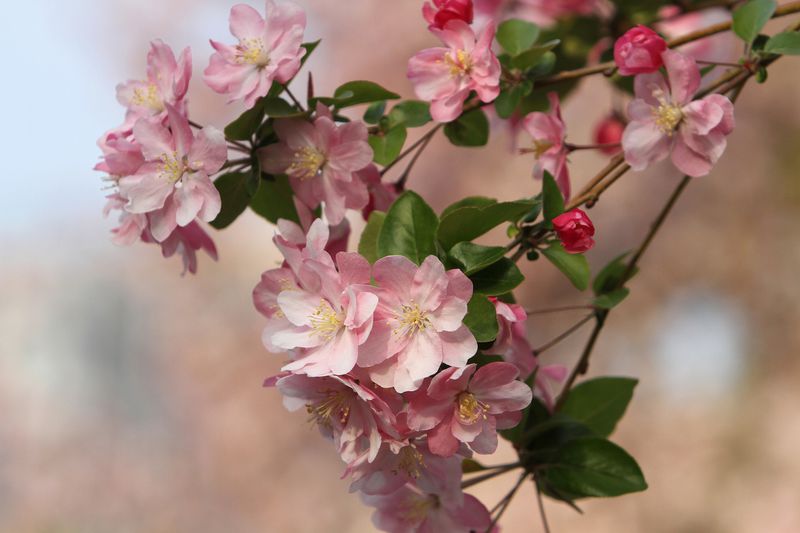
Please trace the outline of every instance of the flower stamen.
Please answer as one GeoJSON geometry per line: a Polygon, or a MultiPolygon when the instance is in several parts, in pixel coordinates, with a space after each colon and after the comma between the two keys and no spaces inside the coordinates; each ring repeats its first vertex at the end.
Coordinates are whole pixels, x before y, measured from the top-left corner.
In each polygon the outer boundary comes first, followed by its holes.
{"type": "Polygon", "coordinates": [[[466,424],[473,424],[482,418],[487,419],[486,412],[489,408],[489,405],[480,401],[471,393],[466,391],[459,394],[458,399],[458,410],[457,414],[460,420],[466,424]]]}

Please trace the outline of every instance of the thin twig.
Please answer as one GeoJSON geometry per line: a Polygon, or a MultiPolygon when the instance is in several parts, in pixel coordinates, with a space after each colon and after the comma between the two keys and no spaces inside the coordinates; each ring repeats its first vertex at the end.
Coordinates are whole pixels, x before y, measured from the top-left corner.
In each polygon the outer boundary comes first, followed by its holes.
{"type": "Polygon", "coordinates": [[[462,489],[465,489],[480,483],[486,480],[491,479],[521,466],[519,463],[514,463],[484,474],[468,480],[467,481],[463,481],[461,485],[462,489]]]}
{"type": "Polygon", "coordinates": [[[433,137],[433,135],[429,135],[420,146],[403,172],[400,177],[395,183],[396,188],[399,190],[403,190],[413,168],[433,137]]]}
{"type": "Polygon", "coordinates": [[[435,134],[443,125],[440,123],[435,126],[400,154],[399,154],[397,158],[382,169],[381,174],[383,176],[393,167],[399,162],[413,152],[415,149],[424,144],[426,145],[435,134]]]}
{"type": "Polygon", "coordinates": [[[518,491],[522,484],[529,474],[524,472],[511,490],[495,507],[491,512],[494,513],[499,507],[499,512],[486,529],[486,533],[490,533],[503,515],[517,491],[518,491]]]}
{"type": "Polygon", "coordinates": [[[556,345],[568,337],[591,319],[595,314],[589,314],[583,318],[564,332],[545,344],[533,350],[533,354],[537,356],[556,345]]]}
{"type": "Polygon", "coordinates": [[[297,107],[303,112],[305,112],[305,108],[304,107],[300,102],[293,94],[288,87],[289,86],[284,86],[284,90],[286,93],[297,107]]]}
{"type": "Polygon", "coordinates": [[[550,530],[544,507],[542,495],[539,485],[538,480],[536,475],[534,479],[536,482],[536,492],[539,511],[544,531],[544,533],[550,533],[550,530]]]}
{"type": "Polygon", "coordinates": [[[604,325],[608,310],[603,310],[596,314],[597,321],[586,345],[580,357],[578,362],[575,366],[567,379],[557,400],[555,406],[556,411],[562,407],[565,401],[570,389],[579,375],[586,371],[583,369],[588,369],[588,361],[598,337],[604,325]]]}
{"type": "Polygon", "coordinates": [[[589,208],[593,207],[602,193],[614,183],[631,168],[628,164],[624,164],[618,168],[586,195],[584,201],[585,205],[589,208]]]}
{"type": "Polygon", "coordinates": [[[570,306],[566,306],[550,308],[533,310],[525,309],[527,316],[556,313],[564,311],[579,310],[593,310],[596,308],[591,305],[574,305],[570,306]]]}

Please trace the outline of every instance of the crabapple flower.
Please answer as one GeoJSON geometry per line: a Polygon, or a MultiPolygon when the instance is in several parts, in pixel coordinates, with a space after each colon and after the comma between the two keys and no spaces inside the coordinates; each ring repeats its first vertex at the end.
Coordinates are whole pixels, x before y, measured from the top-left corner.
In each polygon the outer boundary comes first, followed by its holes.
{"type": "MultiPolygon", "coordinates": [[[[204,250],[213,260],[217,261],[217,251],[213,241],[203,228],[195,220],[185,226],[176,228],[166,239],[160,242],[163,257],[168,258],[177,253],[181,256],[184,268],[182,276],[188,271],[194,275],[197,271],[197,251],[204,250]]],[[[146,234],[142,237],[145,242],[157,242],[146,234]]]]}
{"type": "MultiPolygon", "coordinates": [[[[658,16],[659,22],[655,24],[655,28],[669,38],[676,38],[694,31],[721,23],[729,22],[732,18],[730,10],[722,7],[709,8],[685,13],[677,6],[666,6],[659,9],[658,16]]],[[[714,62],[724,62],[735,61],[738,56],[738,39],[732,32],[722,32],[722,33],[687,43],[677,48],[678,51],[696,59],[714,62]]]]}
{"type": "Polygon", "coordinates": [[[696,177],[708,174],[724,152],[726,145],[726,138],[734,129],[733,105],[727,97],[717,94],[712,94],[698,100],[692,100],[700,85],[701,79],[699,70],[693,58],[667,49],[663,54],[667,78],[660,73],[638,75],[634,80],[635,98],[628,106],[628,113],[631,120],[623,133],[622,144],[626,161],[634,170],[643,170],[651,164],[664,159],[670,155],[673,163],[681,172],[689,176],[696,177]]]}
{"type": "Polygon", "coordinates": [[[206,222],[212,221],[220,211],[221,203],[219,193],[209,177],[220,170],[227,158],[227,147],[223,133],[212,127],[205,127],[194,137],[187,119],[167,103],[169,129],[161,124],[141,119],[134,125],[134,138],[141,144],[145,162],[135,175],[119,180],[120,193],[129,200],[126,209],[132,213],[149,213],[151,235],[159,242],[163,242],[177,226],[187,226],[197,217],[206,222]]]}
{"type": "Polygon", "coordinates": [[[491,102],[499,95],[500,64],[491,48],[496,28],[492,22],[476,36],[468,24],[462,20],[450,20],[443,29],[435,29],[430,30],[447,46],[425,49],[418,53],[409,60],[407,74],[416,94],[420,99],[431,102],[430,111],[432,118],[439,122],[449,122],[457,118],[462,112],[464,103],[471,91],[475,91],[482,102],[491,102]]]}
{"type": "Polygon", "coordinates": [[[517,18],[529,21],[541,26],[551,26],[559,19],[574,15],[582,16],[595,15],[606,17],[614,10],[607,0],[475,0],[475,6],[476,18],[487,20],[501,20],[509,18],[517,18]]]}
{"type": "Polygon", "coordinates": [[[97,142],[103,153],[102,160],[93,169],[109,174],[107,180],[117,182],[120,178],[135,174],[145,162],[141,145],[130,136],[123,135],[116,132],[109,132],[97,142]]]}
{"type": "Polygon", "coordinates": [[[473,23],[473,7],[472,0],[433,0],[433,4],[426,2],[423,6],[423,15],[425,19],[429,24],[429,28],[443,29],[450,20],[460,20],[468,24],[473,23]]]}
{"type": "Polygon", "coordinates": [[[482,351],[489,355],[501,355],[503,360],[517,367],[522,379],[526,379],[537,366],[537,360],[533,354],[533,350],[527,338],[526,328],[527,314],[523,307],[517,304],[509,304],[501,301],[495,297],[491,297],[496,311],[499,328],[497,338],[490,348],[482,351]]]}
{"type": "Polygon", "coordinates": [[[107,202],[103,210],[104,217],[108,217],[112,211],[120,211],[117,227],[111,230],[113,243],[120,246],[129,246],[139,240],[145,230],[147,229],[148,223],[146,215],[129,213],[123,209],[128,201],[117,192],[106,197],[107,202]]]}
{"type": "Polygon", "coordinates": [[[555,394],[553,390],[554,385],[562,384],[567,377],[568,369],[564,365],[555,365],[539,366],[535,378],[533,391],[535,396],[541,399],[549,411],[553,412],[555,404],[555,394]]]}
{"type": "Polygon", "coordinates": [[[595,228],[587,214],[579,207],[555,217],[552,221],[555,230],[565,250],[570,253],[582,253],[591,249],[594,245],[593,236],[595,232],[595,228]]]}
{"type": "Polygon", "coordinates": [[[283,396],[284,406],[291,412],[304,407],[312,420],[326,438],[333,440],[340,455],[345,462],[350,462],[364,453],[370,461],[374,460],[380,449],[382,441],[382,430],[391,428],[393,415],[389,407],[375,392],[347,376],[339,376],[316,378],[300,375],[282,375],[266,380],[265,385],[275,385],[283,396]]]}
{"type": "Polygon", "coordinates": [[[485,506],[472,495],[464,494],[462,503],[458,504],[441,499],[438,494],[425,492],[409,484],[389,494],[371,495],[362,494],[362,500],[366,505],[377,508],[372,517],[372,522],[377,529],[391,533],[471,533],[477,531],[485,531],[491,524],[491,517],[485,506]]]}
{"type": "Polygon", "coordinates": [[[466,443],[475,452],[484,454],[493,453],[497,447],[497,429],[505,429],[513,427],[520,421],[521,410],[529,405],[532,399],[532,390],[518,379],[519,371],[512,363],[496,362],[477,368],[474,363],[462,368],[448,368],[432,378],[426,387],[408,395],[408,426],[419,431],[428,431],[428,445],[431,452],[445,457],[455,454],[460,442],[466,443]]]}
{"type": "Polygon", "coordinates": [[[379,301],[372,333],[363,348],[367,360],[374,364],[366,364],[371,379],[381,387],[392,388],[401,393],[417,389],[425,378],[436,373],[442,363],[454,367],[464,367],[477,350],[477,341],[462,321],[467,312],[467,303],[472,295],[472,282],[460,271],[455,269],[446,271],[440,259],[429,255],[419,267],[403,256],[388,256],[378,260],[373,266],[373,276],[376,282],[379,301]]]}
{"type": "Polygon", "coordinates": [[[560,103],[557,93],[551,91],[548,95],[551,109],[549,113],[537,112],[530,113],[523,119],[522,127],[532,138],[532,147],[520,149],[523,154],[532,153],[535,157],[533,173],[535,179],[542,179],[545,171],[549,172],[554,178],[565,199],[569,199],[571,187],[567,162],[568,149],[565,143],[566,127],[561,115],[560,103]]]}
{"type": "Polygon", "coordinates": [[[300,67],[305,50],[301,45],[306,24],[305,12],[293,2],[266,0],[266,17],[262,18],[256,10],[245,4],[238,4],[231,9],[229,21],[230,31],[238,40],[238,44],[230,45],[211,40],[211,44],[216,51],[210,58],[210,62],[204,73],[204,80],[211,89],[219,93],[228,95],[230,102],[243,99],[247,108],[252,108],[257,99],[266,95],[274,81],[285,84],[295,76],[300,67]]]}
{"type": "Polygon", "coordinates": [[[612,146],[620,143],[625,125],[614,113],[602,119],[595,127],[594,132],[594,142],[601,145],[612,145],[601,148],[601,151],[607,155],[614,155],[621,150],[621,146],[612,146]]]}
{"type": "Polygon", "coordinates": [[[339,125],[334,122],[329,110],[320,104],[317,108],[317,116],[313,122],[297,119],[275,120],[275,130],[281,142],[269,145],[259,150],[258,155],[263,169],[268,173],[288,175],[293,190],[303,203],[313,210],[323,202],[325,215],[332,225],[339,224],[344,217],[346,209],[362,209],[368,202],[367,186],[354,174],[372,163],[373,153],[367,141],[367,128],[362,122],[354,121],[339,125]]]}
{"type": "Polygon", "coordinates": [[[614,60],[617,66],[619,74],[626,76],[656,72],[663,64],[662,54],[667,48],[666,41],[654,31],[646,26],[638,25],[628,31],[616,40],[614,47],[614,60]]]}
{"type": "Polygon", "coordinates": [[[144,118],[159,122],[167,117],[167,105],[173,106],[182,113],[186,111],[185,97],[188,90],[192,69],[191,53],[189,47],[185,48],[177,60],[171,48],[160,40],[151,41],[151,48],[147,56],[147,80],[130,80],[117,86],[117,100],[128,109],[123,129],[129,129],[139,119],[144,118]]]}
{"type": "Polygon", "coordinates": [[[374,210],[385,212],[399,195],[398,185],[391,183],[383,183],[380,173],[375,165],[371,164],[357,173],[358,177],[365,183],[369,194],[369,200],[366,206],[362,210],[362,216],[366,221],[374,210]]]}

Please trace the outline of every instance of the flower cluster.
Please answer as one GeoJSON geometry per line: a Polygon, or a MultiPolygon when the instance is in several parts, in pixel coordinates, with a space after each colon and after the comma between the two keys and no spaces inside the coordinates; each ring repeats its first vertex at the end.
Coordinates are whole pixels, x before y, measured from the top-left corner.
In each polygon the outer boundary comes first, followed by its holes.
{"type": "MultiPolygon", "coordinates": [[[[523,410],[532,400],[533,391],[520,378],[527,378],[538,366],[524,334],[525,312],[518,306],[495,301],[502,332],[488,353],[498,354],[503,360],[478,366],[469,360],[479,351],[475,338],[463,322],[472,293],[472,282],[459,270],[447,270],[438,258],[429,255],[419,266],[402,256],[386,256],[371,264],[357,253],[328,253],[329,228],[320,220],[313,221],[306,234],[298,225],[282,220],[274,240],[285,260],[282,267],[266,271],[253,292],[255,307],[268,319],[262,337],[267,350],[288,353],[291,360],[266,384],[278,387],[289,410],[304,408],[323,434],[334,443],[352,480],[351,490],[360,492],[367,504],[376,507],[375,524],[386,531],[468,531],[487,528],[490,515],[479,501],[461,491],[461,461],[473,453],[493,453],[497,446],[497,430],[516,426],[523,410]]],[[[537,372],[537,390],[547,404],[552,400],[543,380],[553,376],[553,368],[537,372]]]]}

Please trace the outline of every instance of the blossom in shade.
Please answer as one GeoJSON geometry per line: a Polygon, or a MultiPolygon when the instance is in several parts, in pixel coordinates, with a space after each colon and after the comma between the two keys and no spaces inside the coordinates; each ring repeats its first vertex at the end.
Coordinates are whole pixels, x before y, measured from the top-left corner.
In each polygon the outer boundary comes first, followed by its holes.
{"type": "Polygon", "coordinates": [[[622,134],[626,124],[615,114],[611,114],[602,119],[595,127],[594,132],[594,141],[599,145],[608,145],[601,148],[600,150],[607,155],[614,155],[621,150],[621,146],[613,146],[621,143],[622,134]]]}
{"type": "MultiPolygon", "coordinates": [[[[684,13],[679,6],[672,5],[662,7],[658,13],[659,22],[654,25],[656,29],[670,39],[677,38],[703,28],[730,21],[732,17],[730,10],[723,7],[710,8],[684,13]]],[[[739,40],[732,32],[723,32],[716,35],[690,42],[678,47],[677,50],[698,60],[703,60],[713,62],[728,62],[737,60],[739,52],[738,46],[739,40]]]]}
{"type": "Polygon", "coordinates": [[[438,494],[425,492],[409,483],[394,492],[384,495],[362,495],[362,501],[367,505],[376,508],[371,520],[377,529],[391,533],[438,533],[442,532],[453,533],[463,533],[484,532],[491,524],[491,517],[484,505],[472,495],[464,494],[461,504],[441,499],[438,494]]]}
{"type": "MultiPolygon", "coordinates": [[[[160,242],[163,257],[167,258],[178,253],[182,259],[184,268],[183,273],[189,272],[193,274],[197,273],[197,251],[204,250],[213,260],[217,261],[217,251],[212,239],[197,221],[193,221],[185,226],[176,228],[166,239],[160,242]]],[[[148,235],[142,239],[146,242],[154,242],[148,235]]]]}
{"type": "Polygon", "coordinates": [[[107,196],[107,202],[103,210],[104,217],[108,217],[112,211],[120,211],[118,221],[119,225],[111,230],[113,243],[122,246],[128,246],[138,241],[147,228],[148,224],[146,215],[140,214],[133,214],[123,210],[128,201],[117,192],[107,196]]]}
{"type": "Polygon", "coordinates": [[[592,238],[595,232],[595,228],[587,214],[579,208],[575,208],[556,217],[552,220],[553,226],[565,250],[570,253],[582,253],[591,249],[594,245],[594,239],[592,238]]]}
{"type": "Polygon", "coordinates": [[[565,198],[569,198],[571,188],[567,161],[568,149],[565,143],[566,127],[561,115],[560,103],[557,93],[552,92],[547,95],[550,101],[550,113],[536,112],[530,113],[523,119],[522,128],[532,137],[532,148],[521,148],[521,153],[534,155],[535,159],[533,174],[536,179],[542,179],[545,171],[551,173],[565,198]]]}
{"type": "Polygon", "coordinates": [[[341,223],[347,209],[361,209],[367,204],[369,196],[366,185],[354,174],[372,163],[373,153],[367,141],[367,128],[361,121],[354,121],[338,125],[334,122],[329,110],[320,104],[317,108],[317,115],[313,122],[297,119],[275,120],[275,130],[280,141],[259,150],[259,158],[263,169],[268,173],[288,175],[293,191],[312,210],[324,202],[324,214],[332,225],[341,223]]]}
{"type": "Polygon", "coordinates": [[[567,376],[568,371],[567,367],[560,365],[546,365],[537,367],[533,390],[534,394],[537,398],[541,399],[545,406],[552,412],[555,404],[555,394],[553,390],[554,386],[563,383],[567,376]]]}
{"type": "Polygon", "coordinates": [[[431,102],[430,111],[432,118],[439,122],[449,122],[457,118],[462,112],[464,102],[473,90],[482,102],[491,102],[499,95],[500,64],[490,47],[495,33],[494,23],[490,23],[477,36],[467,23],[461,20],[451,20],[441,30],[435,28],[431,30],[447,46],[425,49],[418,53],[408,61],[408,76],[418,97],[423,100],[431,102]]]}
{"type": "Polygon", "coordinates": [[[216,92],[228,95],[229,101],[243,100],[248,108],[252,107],[258,98],[267,94],[273,82],[286,83],[292,79],[299,69],[306,50],[301,46],[306,24],[306,13],[293,2],[266,0],[266,16],[262,17],[256,10],[245,4],[238,4],[231,9],[229,21],[231,33],[238,39],[238,44],[230,45],[211,40],[211,44],[216,51],[210,58],[210,62],[204,73],[204,81],[216,92]]]}
{"type": "Polygon", "coordinates": [[[219,193],[209,177],[220,170],[227,158],[227,147],[223,133],[212,127],[205,127],[195,136],[191,130],[187,119],[175,108],[167,104],[169,129],[161,124],[141,119],[134,125],[134,137],[141,146],[145,161],[136,174],[119,180],[120,193],[128,200],[126,211],[139,214],[148,213],[152,235],[158,242],[163,242],[177,226],[187,226],[197,217],[208,222],[214,219],[220,211],[221,203],[219,193]]]}
{"type": "Polygon", "coordinates": [[[429,28],[443,29],[448,22],[452,20],[460,20],[468,24],[473,23],[473,5],[472,0],[433,0],[433,3],[427,1],[423,6],[423,15],[425,19],[429,24],[429,28]]]}
{"type": "Polygon", "coordinates": [[[491,347],[482,351],[489,355],[501,355],[503,360],[517,367],[522,379],[527,379],[537,365],[537,360],[533,354],[533,350],[527,338],[526,326],[527,314],[523,307],[517,304],[506,303],[493,297],[491,299],[495,307],[499,329],[496,339],[491,347]]]}
{"type": "Polygon", "coordinates": [[[485,454],[494,452],[497,447],[497,429],[511,428],[519,422],[522,410],[529,405],[532,399],[532,390],[518,379],[519,371],[515,365],[503,362],[493,362],[478,368],[473,363],[463,368],[448,368],[430,379],[427,385],[415,392],[408,395],[408,424],[411,429],[428,432],[428,443],[431,453],[443,456],[453,455],[458,450],[459,442],[467,443],[474,452],[485,454]]]}
{"type": "Polygon", "coordinates": [[[476,17],[485,20],[501,20],[509,18],[517,18],[529,21],[541,26],[549,26],[553,24],[559,19],[574,15],[581,16],[595,15],[606,18],[611,14],[613,8],[607,0],[475,0],[475,7],[476,17]]]}
{"type": "Polygon", "coordinates": [[[429,255],[419,267],[403,256],[388,256],[378,260],[373,266],[373,276],[377,285],[376,294],[380,297],[372,333],[363,347],[366,366],[373,381],[382,387],[393,388],[400,393],[417,389],[425,378],[436,373],[442,363],[455,367],[464,367],[477,350],[477,341],[462,321],[467,312],[467,303],[472,295],[472,283],[460,270],[446,270],[438,258],[429,255]]]}
{"type": "Polygon", "coordinates": [[[171,48],[160,40],[152,41],[147,58],[147,78],[143,80],[130,80],[117,86],[117,100],[127,108],[126,120],[123,129],[129,129],[138,119],[145,118],[160,122],[167,117],[167,106],[171,105],[182,113],[186,111],[185,97],[188,90],[192,69],[191,53],[189,48],[184,49],[177,60],[171,48]]]}
{"type": "Polygon", "coordinates": [[[398,186],[393,183],[386,183],[382,181],[380,172],[374,164],[371,164],[357,173],[358,177],[365,183],[369,194],[369,200],[366,206],[362,210],[362,215],[365,221],[374,210],[386,212],[399,194],[398,186]]]}
{"type": "Polygon", "coordinates": [[[698,67],[693,59],[678,52],[667,50],[663,54],[667,75],[666,79],[661,73],[637,75],[634,81],[635,98],[628,105],[628,114],[631,120],[623,132],[622,144],[626,161],[634,170],[643,170],[651,164],[670,156],[673,163],[682,173],[695,178],[709,173],[726,148],[726,138],[734,129],[733,105],[727,97],[717,94],[711,94],[697,100],[692,100],[700,85],[701,77],[698,67]]]}
{"type": "Polygon", "coordinates": [[[614,60],[617,66],[619,74],[626,76],[656,72],[663,64],[662,53],[668,48],[665,40],[654,31],[646,26],[639,25],[629,30],[615,41],[614,48],[614,60]]]}

